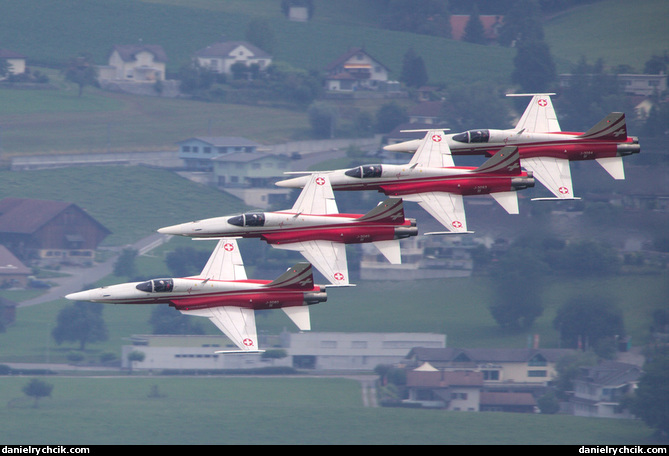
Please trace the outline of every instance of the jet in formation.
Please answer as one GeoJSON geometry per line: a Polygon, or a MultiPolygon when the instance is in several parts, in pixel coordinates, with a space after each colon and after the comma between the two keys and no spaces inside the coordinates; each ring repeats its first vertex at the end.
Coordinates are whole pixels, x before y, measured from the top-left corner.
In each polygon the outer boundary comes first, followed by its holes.
{"type": "Polygon", "coordinates": [[[239,349],[218,351],[216,353],[256,353],[264,351],[259,349],[255,319],[255,310],[281,308],[301,330],[310,330],[310,314],[307,306],[328,300],[325,286],[314,285],[312,270],[310,263],[298,263],[274,280],[248,280],[236,239],[221,238],[200,275],[180,278],[162,278],[145,281],[120,284],[73,293],[66,296],[68,300],[121,304],[168,304],[184,314],[209,318],[239,349]]]}
{"type": "Polygon", "coordinates": [[[418,235],[415,219],[405,219],[402,198],[388,198],[366,214],[343,214],[339,213],[328,174],[315,173],[307,177],[304,188],[291,209],[275,212],[250,212],[195,221],[157,229],[159,233],[197,238],[222,237],[260,238],[275,248],[299,251],[331,284],[343,286],[350,285],[345,244],[372,243],[393,264],[401,264],[400,239],[418,235]]]}
{"type": "MultiPolygon", "coordinates": [[[[507,147],[503,148],[479,167],[464,167],[455,165],[443,130],[428,130],[409,163],[403,165],[385,164],[364,165],[349,169],[333,170],[321,175],[327,175],[334,190],[376,190],[392,197],[398,197],[408,201],[416,202],[446,228],[447,232],[432,232],[424,234],[457,234],[468,233],[463,197],[469,195],[482,195],[489,194],[510,214],[518,214],[517,191],[534,186],[534,180],[531,174],[520,168],[518,147],[507,147]]],[[[276,182],[277,186],[298,188],[306,186],[312,177],[308,174],[276,182]]],[[[304,174],[308,173],[296,172],[290,174],[304,174]]]]}
{"type": "MultiPolygon", "coordinates": [[[[623,156],[641,152],[637,137],[628,137],[624,113],[612,112],[586,132],[562,132],[552,102],[551,97],[554,93],[540,94],[512,94],[508,96],[533,96],[515,128],[506,130],[480,129],[447,135],[446,139],[453,155],[493,155],[506,146],[518,146],[521,166],[532,173],[534,177],[555,196],[546,198],[534,198],[534,200],[577,199],[574,195],[569,162],[583,160],[596,160],[614,179],[624,179],[623,156]]],[[[422,140],[413,140],[383,147],[387,151],[415,152],[422,140]]]]}

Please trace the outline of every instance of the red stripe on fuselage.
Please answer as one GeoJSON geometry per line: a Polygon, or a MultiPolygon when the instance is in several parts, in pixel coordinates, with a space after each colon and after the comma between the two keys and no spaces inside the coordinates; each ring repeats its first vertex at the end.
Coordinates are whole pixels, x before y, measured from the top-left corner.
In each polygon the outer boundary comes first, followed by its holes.
{"type": "MultiPolygon", "coordinates": [[[[562,158],[566,158],[570,160],[585,160],[617,156],[617,144],[634,143],[630,137],[625,140],[616,142],[612,141],[592,140],[583,139],[577,140],[537,142],[538,143],[510,143],[507,145],[518,147],[520,158],[527,158],[543,156],[562,158]]],[[[476,147],[451,148],[452,155],[493,155],[504,147],[502,144],[498,145],[483,144],[476,147]]]]}

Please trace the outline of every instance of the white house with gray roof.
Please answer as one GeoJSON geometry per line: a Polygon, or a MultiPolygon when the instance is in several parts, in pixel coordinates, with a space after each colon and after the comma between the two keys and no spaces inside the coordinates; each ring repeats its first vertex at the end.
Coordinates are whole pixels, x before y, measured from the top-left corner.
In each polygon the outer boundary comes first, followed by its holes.
{"type": "Polygon", "coordinates": [[[110,52],[108,60],[108,65],[98,67],[99,71],[99,79],[102,81],[111,81],[115,80],[120,81],[149,82],[153,83],[165,80],[165,76],[167,57],[165,51],[160,45],[138,44],[130,45],[115,45],[110,52]]]}
{"type": "Polygon", "coordinates": [[[194,137],[178,142],[179,150],[179,158],[183,160],[189,170],[200,171],[213,171],[214,166],[211,160],[221,156],[240,153],[244,153],[255,154],[260,145],[253,141],[240,137],[224,137],[194,137]]]}
{"type": "Polygon", "coordinates": [[[231,74],[231,67],[237,63],[242,63],[248,67],[253,65],[257,65],[261,71],[266,69],[272,62],[272,56],[256,46],[250,43],[242,41],[225,41],[210,45],[205,48],[200,50],[195,53],[195,60],[201,67],[209,69],[217,73],[231,74]]]}

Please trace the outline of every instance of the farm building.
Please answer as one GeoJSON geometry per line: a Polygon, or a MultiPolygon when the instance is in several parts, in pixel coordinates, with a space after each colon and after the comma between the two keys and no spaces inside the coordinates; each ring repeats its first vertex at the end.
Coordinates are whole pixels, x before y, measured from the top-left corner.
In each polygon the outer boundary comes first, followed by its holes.
{"type": "Polygon", "coordinates": [[[6,198],[0,201],[0,243],[8,248],[12,253],[25,262],[29,261],[43,265],[64,263],[85,264],[93,261],[94,252],[110,231],[75,204],[66,202],[18,198],[6,198]]]}

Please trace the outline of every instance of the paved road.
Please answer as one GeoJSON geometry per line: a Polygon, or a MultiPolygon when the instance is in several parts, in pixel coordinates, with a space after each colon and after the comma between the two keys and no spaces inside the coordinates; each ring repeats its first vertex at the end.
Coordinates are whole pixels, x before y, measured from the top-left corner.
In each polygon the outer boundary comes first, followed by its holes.
{"type": "MultiPolygon", "coordinates": [[[[57,285],[50,288],[48,292],[35,298],[18,303],[20,308],[53,301],[63,298],[67,294],[83,290],[85,286],[94,283],[99,280],[112,273],[118,255],[115,255],[103,263],[98,263],[91,267],[72,267],[61,270],[69,275],[66,277],[49,280],[57,283],[57,285]]],[[[160,245],[170,238],[170,236],[155,233],[135,243],[131,247],[137,250],[139,254],[143,254],[160,245]]]]}

